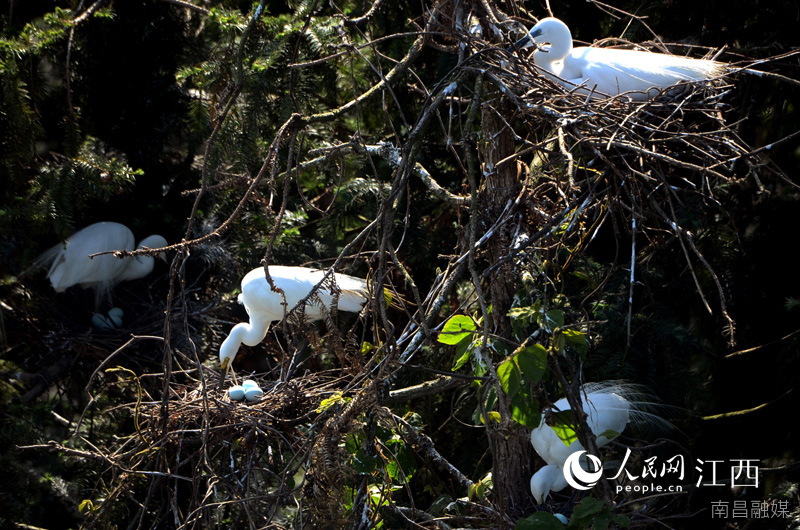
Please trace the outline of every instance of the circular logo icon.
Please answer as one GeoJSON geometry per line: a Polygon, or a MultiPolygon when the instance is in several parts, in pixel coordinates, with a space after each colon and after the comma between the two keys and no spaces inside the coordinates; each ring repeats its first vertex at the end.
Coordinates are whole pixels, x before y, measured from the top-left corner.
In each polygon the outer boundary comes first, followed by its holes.
{"type": "Polygon", "coordinates": [[[578,451],[573,453],[567,458],[563,467],[563,473],[569,485],[576,489],[583,490],[588,490],[598,482],[602,476],[602,466],[599,458],[584,451],[578,451]],[[595,471],[590,472],[581,467],[580,458],[585,454],[595,471]]]}

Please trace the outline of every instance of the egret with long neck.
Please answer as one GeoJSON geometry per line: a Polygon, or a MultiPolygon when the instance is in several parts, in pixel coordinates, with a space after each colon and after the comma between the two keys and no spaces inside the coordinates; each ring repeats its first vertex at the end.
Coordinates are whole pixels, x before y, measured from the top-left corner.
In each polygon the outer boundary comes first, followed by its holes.
{"type": "MultiPolygon", "coordinates": [[[[144,277],[150,274],[154,267],[154,257],[142,255],[120,259],[111,254],[89,257],[97,253],[122,250],[127,251],[143,248],[157,249],[168,246],[165,238],[159,235],[152,235],[144,239],[136,247],[133,232],[123,224],[112,222],[97,222],[73,234],[64,242],[53,247],[40,256],[38,263],[50,266],[47,275],[55,292],[63,292],[74,285],[94,289],[98,306],[101,300],[110,298],[110,291],[118,283],[144,277]]],[[[165,259],[163,253],[158,256],[165,259]]]]}
{"type": "Polygon", "coordinates": [[[635,101],[646,101],[662,93],[667,89],[681,82],[695,82],[717,78],[726,73],[727,65],[719,62],[645,51],[592,47],[573,47],[572,35],[567,25],[557,18],[548,17],[542,19],[530,29],[529,33],[507,51],[536,46],[533,56],[534,64],[543,70],[547,76],[571,91],[575,90],[596,98],[624,95],[635,101]]]}
{"type": "Polygon", "coordinates": [[[268,266],[269,274],[275,285],[281,292],[273,290],[266,278],[264,268],[259,267],[249,272],[242,280],[239,302],[244,305],[249,317],[249,322],[243,322],[234,326],[228,336],[221,345],[219,355],[222,368],[226,371],[234,359],[242,343],[253,347],[263,340],[272,322],[280,321],[319,285],[314,297],[308,301],[303,310],[305,318],[309,320],[318,320],[324,318],[334,304],[334,291],[338,292],[336,299],[336,306],[338,310],[349,312],[360,312],[368,298],[368,288],[366,280],[348,275],[337,273],[332,274],[333,282],[325,279],[326,271],[303,267],[281,266],[268,266]],[[330,282],[335,284],[335,290],[331,287],[330,282]]]}

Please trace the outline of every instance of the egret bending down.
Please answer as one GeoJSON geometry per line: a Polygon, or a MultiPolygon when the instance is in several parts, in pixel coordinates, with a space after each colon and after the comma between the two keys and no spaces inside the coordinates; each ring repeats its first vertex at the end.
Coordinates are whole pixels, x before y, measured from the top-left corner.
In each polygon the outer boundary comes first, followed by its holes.
{"type": "MultiPolygon", "coordinates": [[[[279,321],[301,301],[307,297],[314,287],[322,282],[326,272],[321,270],[303,267],[281,266],[269,266],[269,273],[276,287],[283,291],[283,297],[280,292],[273,291],[266,279],[263,266],[252,270],[242,280],[239,302],[244,305],[249,317],[249,323],[240,323],[234,326],[229,335],[222,343],[219,354],[222,370],[227,370],[235,357],[242,343],[252,347],[259,344],[264,338],[272,322],[279,321]]],[[[333,277],[338,293],[337,308],[342,311],[359,312],[368,300],[368,289],[366,280],[344,274],[334,273],[333,277]]],[[[321,320],[332,306],[334,298],[328,281],[325,281],[305,306],[304,315],[309,320],[321,320]]]]}
{"type": "MultiPolygon", "coordinates": [[[[113,222],[100,222],[91,225],[73,234],[62,244],[57,245],[45,252],[39,259],[38,262],[50,266],[47,276],[56,292],[62,292],[74,285],[95,289],[97,304],[104,298],[108,298],[112,287],[121,282],[141,278],[151,273],[154,267],[154,260],[152,256],[141,255],[131,258],[119,259],[109,253],[89,259],[90,255],[102,252],[119,250],[132,251],[136,248],[158,248],[167,246],[167,241],[161,235],[152,235],[144,239],[136,247],[133,233],[124,225],[113,222]]],[[[159,258],[166,259],[162,253],[159,258]]]]}
{"type": "Polygon", "coordinates": [[[535,65],[543,69],[549,77],[571,91],[577,89],[582,93],[598,97],[615,96],[623,93],[635,101],[645,101],[654,97],[667,88],[684,81],[695,82],[719,77],[726,72],[726,64],[714,61],[643,51],[593,47],[573,47],[572,37],[569,28],[560,19],[549,17],[541,20],[531,28],[527,35],[507,51],[538,45],[533,57],[535,65]]]}
{"type": "MultiPolygon", "coordinates": [[[[587,415],[586,424],[596,436],[596,444],[598,448],[603,447],[624,431],[630,420],[654,420],[660,422],[665,421],[652,414],[640,410],[641,403],[633,401],[634,387],[619,384],[587,383],[581,387],[581,405],[587,415]]],[[[585,450],[578,439],[573,440],[568,447],[552,427],[545,422],[544,413],[539,425],[531,433],[531,442],[535,450],[546,464],[533,475],[530,482],[531,492],[540,505],[551,491],[560,491],[568,485],[563,469],[566,461],[574,453],[585,450]]],[[[567,399],[563,398],[552,404],[551,413],[572,410],[567,399]]]]}

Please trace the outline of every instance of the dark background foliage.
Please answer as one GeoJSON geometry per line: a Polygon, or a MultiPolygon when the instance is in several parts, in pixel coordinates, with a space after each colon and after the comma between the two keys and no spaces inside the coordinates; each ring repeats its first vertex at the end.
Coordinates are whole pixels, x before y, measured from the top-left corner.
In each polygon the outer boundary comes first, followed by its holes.
{"type": "MultiPolygon", "coordinates": [[[[55,440],[85,450],[71,435],[86,405],[91,372],[132,334],[163,334],[165,301],[172,285],[168,268],[159,263],[153,276],[118,286],[114,298],[132,320],[119,334],[88,329],[93,297],[77,289],[56,295],[34,263],[37,256],[75,230],[98,221],[122,221],[140,238],[156,232],[177,243],[183,238],[206,163],[212,189],[201,200],[188,237],[210,234],[231,215],[266,158],[277,132],[293,113],[311,116],[337,108],[373,86],[407,53],[415,36],[405,34],[353,53],[343,38],[368,40],[420,29],[431,3],[401,2],[380,7],[365,29],[353,30],[342,21],[362,15],[370,6],[362,3],[264,2],[259,22],[250,25],[257,3],[225,1],[194,2],[202,11],[164,0],[139,2],[98,2],[89,18],[72,26],[68,21],[89,7],[76,1],[13,1],[0,4],[0,324],[2,354],[0,462],[5,474],[0,491],[0,522],[12,529],[16,523],[48,528],[125,527],[148,492],[145,477],[128,476],[134,502],[121,501],[98,520],[82,501],[93,498],[96,505],[123,480],[104,463],[53,452],[17,448],[55,440]],[[300,68],[290,66],[342,52],[342,58],[300,68]],[[239,95],[229,116],[223,110],[233,92],[239,95]],[[208,139],[219,124],[218,139],[208,139]]],[[[731,179],[681,202],[676,215],[720,280],[722,297],[708,271],[695,261],[696,281],[675,236],[661,226],[634,234],[615,223],[605,222],[556,286],[565,313],[587,325],[591,346],[582,368],[590,380],[622,379],[646,385],[668,408],[666,414],[676,427],[660,454],[685,453],[690,474],[694,459],[759,459],[764,472],[759,489],[701,488],[659,506],[658,517],[674,528],[735,528],[736,520],[710,520],[710,501],[781,499],[797,510],[798,385],[800,286],[795,266],[800,158],[796,85],[779,79],[737,74],[723,114],[747,147],[765,150],[764,173],[731,163],[731,179]],[[638,243],[632,306],[628,305],[631,240],[638,243]],[[735,346],[720,311],[720,297],[735,322],[735,346]],[[713,311],[705,310],[698,284],[713,311]]],[[[175,350],[196,351],[207,368],[214,364],[221,338],[246,315],[232,300],[241,276],[260,262],[271,243],[272,263],[326,266],[381,212],[396,175],[387,159],[345,156],[315,167],[297,169],[277,233],[273,231],[284,194],[282,179],[258,187],[223,236],[193,246],[186,267],[185,326],[175,325],[175,350]]],[[[641,18],[633,19],[601,4],[582,1],[551,3],[555,15],[565,20],[579,42],[614,37],[640,42],[654,39],[722,50],[722,60],[744,64],[797,50],[800,4],[794,2],[641,1],[608,2],[641,18]]],[[[438,45],[425,48],[408,76],[357,109],[307,127],[298,143],[278,145],[279,172],[286,171],[288,157],[349,142],[404,144],[430,99],[426,97],[459,63],[450,46],[465,35],[440,29],[438,45]]],[[[410,179],[392,225],[402,261],[424,296],[454,255],[465,251],[471,213],[443,202],[417,179],[410,179]]],[[[494,467],[488,441],[473,414],[479,400],[474,390],[463,387],[397,405],[398,416],[418,416],[441,455],[477,483],[494,467]]],[[[113,447],[120,435],[137,432],[129,409],[135,393],[126,378],[109,375],[97,400],[89,429],[94,445],[113,447]]],[[[450,193],[469,196],[470,183],[450,153],[454,149],[437,123],[419,141],[415,159],[450,193]]],[[[411,497],[421,510],[466,495],[433,471],[419,470],[394,498],[399,506],[411,497]]],[[[156,402],[163,386],[156,376],[164,364],[161,346],[138,342],[114,362],[134,371],[156,402]]],[[[382,235],[373,231],[347,257],[347,271],[362,277],[375,270],[382,235]]],[[[452,367],[452,350],[430,341],[413,363],[446,372],[452,367]]],[[[545,2],[498,5],[526,23],[546,15],[545,2]]],[[[571,249],[554,245],[542,253],[540,274],[554,276],[571,249]]],[[[757,68],[800,80],[796,56],[760,63],[757,68]]],[[[448,299],[449,311],[479,312],[463,290],[448,299]]],[[[423,370],[398,370],[395,389],[430,378],[423,370]]],[[[791,519],[749,522],[751,528],[777,528],[797,524],[791,519]]],[[[329,351],[319,355],[318,371],[338,366],[329,351]]],[[[513,513],[517,519],[534,512],[531,499],[513,513]]],[[[280,336],[267,349],[291,348],[289,338],[280,336]]],[[[141,519],[177,526],[163,514],[141,519]]],[[[397,311],[397,331],[409,319],[397,311]]],[[[556,392],[555,379],[540,386],[556,392]]],[[[525,291],[517,277],[511,291],[525,291]]],[[[552,509],[571,505],[560,497],[552,509]]],[[[255,348],[249,361],[265,353],[255,348]]]]}

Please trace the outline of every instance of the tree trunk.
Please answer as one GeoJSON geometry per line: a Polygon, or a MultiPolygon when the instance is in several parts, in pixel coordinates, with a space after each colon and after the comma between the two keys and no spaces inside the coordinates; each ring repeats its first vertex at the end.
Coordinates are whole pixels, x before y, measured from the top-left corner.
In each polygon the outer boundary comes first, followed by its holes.
{"type": "MultiPolygon", "coordinates": [[[[493,482],[497,505],[513,519],[531,508],[532,498],[528,486],[531,474],[530,468],[532,452],[528,432],[512,420],[507,399],[502,394],[498,400],[501,418],[501,424],[489,424],[489,434],[493,457],[493,482]]],[[[503,212],[508,202],[515,199],[521,186],[517,173],[517,165],[513,163],[498,164],[515,152],[514,135],[500,116],[511,116],[514,112],[510,109],[485,106],[482,112],[482,128],[484,136],[483,153],[483,170],[486,180],[481,195],[482,227],[490,227],[503,212]]],[[[489,280],[489,298],[492,308],[491,328],[493,333],[502,336],[510,335],[511,327],[507,316],[516,288],[516,280],[512,264],[507,263],[498,269],[489,280]]],[[[511,241],[511,223],[502,223],[489,242],[486,256],[490,265],[507,254],[511,241]]],[[[493,101],[502,101],[499,97],[493,101]]]]}

